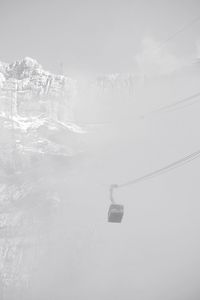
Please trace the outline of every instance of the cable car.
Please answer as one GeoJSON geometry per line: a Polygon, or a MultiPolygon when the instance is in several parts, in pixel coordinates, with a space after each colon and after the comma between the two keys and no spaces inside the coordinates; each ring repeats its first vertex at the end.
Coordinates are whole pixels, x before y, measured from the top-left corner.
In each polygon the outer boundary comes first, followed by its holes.
{"type": "Polygon", "coordinates": [[[108,215],[108,222],[117,223],[121,223],[124,213],[124,206],[119,204],[111,204],[109,208],[108,215]]]}
{"type": "Polygon", "coordinates": [[[113,183],[110,187],[110,199],[112,204],[110,205],[108,213],[108,222],[115,223],[121,223],[124,213],[124,206],[120,204],[116,204],[113,197],[113,193],[114,189],[118,187],[118,185],[114,184],[113,183]]]}

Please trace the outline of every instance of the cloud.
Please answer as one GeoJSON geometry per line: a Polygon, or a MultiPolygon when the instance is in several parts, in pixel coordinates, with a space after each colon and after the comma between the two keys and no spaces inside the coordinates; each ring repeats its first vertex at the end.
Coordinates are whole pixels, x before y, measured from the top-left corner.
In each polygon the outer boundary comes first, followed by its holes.
{"type": "Polygon", "coordinates": [[[147,37],[143,39],[142,44],[142,48],[141,52],[136,55],[135,58],[136,63],[139,69],[139,72],[146,76],[150,76],[148,77],[154,76],[165,75],[169,74],[182,67],[183,63],[182,59],[181,59],[177,57],[173,54],[168,51],[165,47],[160,47],[161,44],[157,41],[156,41],[152,38],[147,37]]]}

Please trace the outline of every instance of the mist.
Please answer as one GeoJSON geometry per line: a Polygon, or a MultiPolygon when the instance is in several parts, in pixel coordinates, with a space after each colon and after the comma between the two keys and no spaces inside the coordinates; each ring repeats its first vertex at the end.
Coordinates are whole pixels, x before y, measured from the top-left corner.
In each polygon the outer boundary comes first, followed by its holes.
{"type": "MultiPolygon", "coordinates": [[[[200,227],[198,213],[199,209],[198,192],[198,171],[200,161],[196,161],[158,177],[137,185],[119,189],[115,193],[115,200],[125,206],[125,214],[121,224],[112,224],[107,222],[107,212],[110,204],[109,184],[125,182],[162,167],[199,148],[198,135],[195,130],[199,121],[198,112],[199,102],[187,108],[169,112],[151,113],[156,109],[198,91],[198,81],[195,82],[197,72],[196,67],[192,71],[194,78],[183,69],[177,73],[148,79],[143,86],[134,86],[134,93],[121,96],[114,92],[104,92],[91,100],[85,97],[79,99],[83,102],[81,112],[82,123],[92,115],[93,119],[89,125],[85,123],[86,132],[83,139],[84,154],[79,161],[72,164],[59,185],[59,194],[62,199],[53,217],[44,246],[44,251],[31,275],[28,299],[122,299],[188,299],[199,299],[199,254],[200,243],[198,237],[200,227]],[[92,107],[96,107],[96,119],[93,114],[92,107]],[[105,116],[104,122],[100,125],[101,116],[105,116]]],[[[58,168],[54,174],[55,180],[60,177],[58,168]]],[[[78,102],[77,107],[80,116],[80,107],[78,102]]]]}
{"type": "MultiPolygon", "coordinates": [[[[198,15],[199,7],[198,1],[105,1],[62,1],[49,3],[45,0],[26,3],[20,0],[18,6],[12,6],[10,1],[2,2],[0,29],[2,40],[1,56],[3,61],[11,61],[28,54],[39,59],[46,69],[60,74],[57,79],[63,82],[65,77],[70,81],[66,107],[61,96],[54,98],[46,93],[44,97],[36,95],[30,102],[24,101],[26,106],[20,119],[9,117],[3,111],[5,99],[1,101],[1,149],[8,141],[15,149],[10,152],[6,148],[0,152],[1,173],[0,226],[1,230],[0,265],[0,300],[93,300],[133,300],[199,300],[200,259],[199,182],[200,159],[194,159],[179,167],[132,185],[122,185],[169,165],[200,149],[199,133],[199,81],[200,75],[199,52],[199,22],[186,26],[198,15]],[[113,183],[120,186],[113,192],[116,203],[124,205],[124,215],[121,224],[108,222],[108,210],[111,203],[109,189],[113,183]],[[6,175],[4,180],[4,165],[8,156],[15,159],[23,172],[12,176],[12,170],[6,167],[6,175]],[[34,110],[40,101],[45,107],[44,119],[34,110]],[[21,197],[18,190],[14,188],[15,184],[20,186],[21,197]],[[12,228],[12,232],[4,230],[6,226],[12,228]],[[20,124],[26,125],[20,133],[20,124]],[[60,121],[56,113],[60,104],[59,113],[60,121]],[[26,194],[26,189],[32,193],[26,194]]],[[[6,110],[10,109],[10,103],[6,102],[6,110]]],[[[3,63],[0,67],[0,74],[4,68],[3,63]]],[[[3,88],[0,83],[0,92],[4,93],[3,88]]],[[[45,76],[52,74],[46,71],[45,76]]]]}

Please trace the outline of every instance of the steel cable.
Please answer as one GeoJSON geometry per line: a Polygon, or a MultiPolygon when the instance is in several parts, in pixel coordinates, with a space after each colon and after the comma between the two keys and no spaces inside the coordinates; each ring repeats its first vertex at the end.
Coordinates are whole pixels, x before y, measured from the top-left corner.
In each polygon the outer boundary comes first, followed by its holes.
{"type": "Polygon", "coordinates": [[[151,172],[144,175],[133,180],[120,184],[112,185],[115,188],[119,188],[139,183],[143,181],[145,181],[154,177],[161,175],[174,169],[182,166],[200,157],[200,150],[197,151],[185,156],[182,158],[167,165],[163,167],[151,172]]]}

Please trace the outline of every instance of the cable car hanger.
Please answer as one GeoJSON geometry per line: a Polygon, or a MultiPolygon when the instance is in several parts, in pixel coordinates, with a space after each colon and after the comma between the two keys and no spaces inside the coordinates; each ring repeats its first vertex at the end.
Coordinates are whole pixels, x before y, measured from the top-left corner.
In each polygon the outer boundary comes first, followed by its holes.
{"type": "Polygon", "coordinates": [[[113,194],[115,189],[120,188],[127,187],[125,186],[133,185],[152,178],[161,175],[174,169],[182,166],[200,157],[200,149],[190,154],[185,156],[180,159],[173,162],[161,168],[154,171],[148,173],[140,177],[136,178],[133,180],[125,182],[121,184],[111,184],[109,189],[110,195],[111,204],[109,208],[108,215],[108,222],[116,223],[120,223],[122,220],[124,213],[124,209],[123,205],[118,204],[115,202],[113,194]]]}

